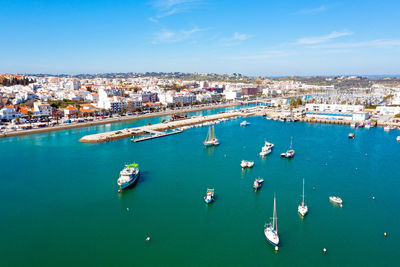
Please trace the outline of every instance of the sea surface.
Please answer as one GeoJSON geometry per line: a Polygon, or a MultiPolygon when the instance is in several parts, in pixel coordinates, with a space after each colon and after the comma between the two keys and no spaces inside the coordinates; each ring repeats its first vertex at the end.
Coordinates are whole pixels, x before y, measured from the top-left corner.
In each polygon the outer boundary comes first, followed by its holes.
{"type": "MultiPolygon", "coordinates": [[[[397,254],[400,247],[400,172],[400,143],[395,142],[399,131],[384,132],[382,128],[366,129],[351,129],[347,126],[339,125],[277,122],[260,117],[246,118],[252,125],[240,127],[241,119],[224,122],[215,126],[215,132],[221,143],[219,147],[204,148],[202,144],[207,134],[208,127],[191,128],[179,134],[133,144],[127,139],[98,144],[86,144],[78,142],[79,138],[88,134],[160,122],[167,117],[160,117],[143,120],[0,139],[0,266],[397,266],[399,262],[397,254]],[[125,163],[140,163],[141,177],[135,186],[118,194],[116,180],[125,163]],[[278,228],[281,242],[278,253],[265,239],[263,230],[272,215],[274,194],[277,199],[278,228]],[[309,213],[305,219],[298,217],[297,208],[301,201],[302,182],[305,178],[305,192],[309,213]],[[264,159],[257,156],[266,140],[275,144],[273,152],[264,159]],[[291,136],[296,154],[293,159],[280,159],[280,154],[289,148],[291,136]],[[215,188],[216,201],[208,206],[203,199],[207,188],[215,188]],[[252,188],[254,179],[260,176],[266,180],[257,194],[252,188]],[[343,208],[331,204],[327,198],[332,195],[343,197],[343,208]],[[254,167],[243,171],[240,166],[241,159],[256,161],[254,167]],[[353,130],[357,136],[350,141],[347,136],[353,130]],[[151,237],[151,242],[146,242],[146,237],[151,237]],[[324,247],[328,253],[321,253],[324,247]]],[[[195,114],[211,114],[222,110],[211,110],[195,114]]]]}

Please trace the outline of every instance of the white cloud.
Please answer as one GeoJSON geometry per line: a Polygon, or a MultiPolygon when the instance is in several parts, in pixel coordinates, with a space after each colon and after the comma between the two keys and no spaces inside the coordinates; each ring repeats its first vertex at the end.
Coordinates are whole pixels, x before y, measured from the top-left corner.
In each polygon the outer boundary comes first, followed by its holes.
{"type": "Polygon", "coordinates": [[[158,23],[158,20],[152,17],[151,18],[150,16],[149,21],[156,23],[158,23]]]}
{"type": "Polygon", "coordinates": [[[297,15],[304,15],[315,14],[323,12],[327,10],[328,8],[328,7],[324,5],[322,6],[314,8],[304,9],[303,9],[296,12],[294,13],[297,15]]]}
{"type": "Polygon", "coordinates": [[[396,39],[392,40],[388,40],[376,39],[378,40],[373,40],[358,42],[338,43],[328,44],[314,45],[309,48],[330,49],[347,49],[352,48],[371,47],[375,48],[394,47],[399,47],[400,45],[400,40],[396,40],[396,39]]]}
{"type": "Polygon", "coordinates": [[[322,43],[327,42],[333,39],[335,39],[341,37],[348,36],[353,34],[352,32],[346,31],[338,32],[334,31],[330,33],[331,34],[321,36],[309,37],[305,37],[298,39],[297,43],[299,44],[306,45],[310,45],[322,43]]]}
{"type": "Polygon", "coordinates": [[[231,46],[240,44],[241,42],[249,39],[253,37],[253,36],[237,32],[235,32],[233,36],[229,38],[222,38],[220,41],[223,46],[231,46]]]}
{"type": "Polygon", "coordinates": [[[170,30],[165,29],[160,32],[156,33],[153,40],[153,44],[166,43],[174,43],[190,39],[192,39],[195,34],[203,30],[201,29],[196,27],[189,30],[170,31],[170,30]]]}
{"type": "Polygon", "coordinates": [[[158,19],[176,14],[188,11],[198,6],[202,0],[158,0],[150,3],[157,11],[156,19],[151,20],[151,21],[156,20],[156,22],[158,22],[157,18],[158,19]]]}
{"type": "Polygon", "coordinates": [[[249,35],[243,34],[236,32],[235,31],[233,38],[231,39],[236,40],[238,40],[243,41],[249,39],[250,37],[249,35]]]}

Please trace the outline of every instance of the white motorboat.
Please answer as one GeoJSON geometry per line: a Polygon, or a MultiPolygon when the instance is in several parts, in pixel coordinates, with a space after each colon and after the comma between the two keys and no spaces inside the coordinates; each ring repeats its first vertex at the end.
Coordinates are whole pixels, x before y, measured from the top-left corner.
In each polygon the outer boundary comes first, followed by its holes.
{"type": "Polygon", "coordinates": [[[396,142],[400,142],[400,136],[397,136],[396,140],[398,141],[396,142]]]}
{"type": "Polygon", "coordinates": [[[388,126],[385,126],[384,129],[384,131],[388,131],[392,130],[392,127],[388,126]]]}
{"type": "Polygon", "coordinates": [[[204,198],[205,202],[208,204],[214,201],[214,189],[207,189],[207,193],[205,197],[204,198]]]}
{"type": "Polygon", "coordinates": [[[263,150],[258,154],[262,157],[264,157],[272,152],[272,150],[268,149],[270,150],[264,150],[266,151],[263,150]]]}
{"type": "Polygon", "coordinates": [[[241,163],[241,167],[244,168],[250,168],[254,166],[254,161],[252,161],[242,160],[241,163]]]}
{"type": "Polygon", "coordinates": [[[336,204],[342,204],[343,202],[343,201],[340,197],[334,196],[330,196],[329,199],[330,201],[336,204]]]}

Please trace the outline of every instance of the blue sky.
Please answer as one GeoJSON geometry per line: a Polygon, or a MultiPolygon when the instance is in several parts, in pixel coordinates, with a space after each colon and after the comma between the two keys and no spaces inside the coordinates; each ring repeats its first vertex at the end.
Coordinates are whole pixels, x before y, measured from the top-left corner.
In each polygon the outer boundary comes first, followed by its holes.
{"type": "Polygon", "coordinates": [[[370,0],[334,1],[320,1],[218,0],[151,0],[147,1],[131,0],[99,0],[95,1],[75,0],[0,0],[1,11],[0,22],[1,29],[0,42],[0,73],[80,73],[170,71],[192,72],[241,73],[248,75],[278,76],[283,75],[400,74],[400,22],[399,18],[400,1],[374,1],[370,0]]]}

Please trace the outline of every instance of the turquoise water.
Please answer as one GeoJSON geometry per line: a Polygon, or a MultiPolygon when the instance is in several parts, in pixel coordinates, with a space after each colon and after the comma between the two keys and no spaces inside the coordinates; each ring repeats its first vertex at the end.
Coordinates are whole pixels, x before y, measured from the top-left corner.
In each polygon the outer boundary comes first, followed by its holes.
{"type": "Polygon", "coordinates": [[[206,150],[202,144],[208,129],[204,127],[190,129],[180,134],[133,144],[127,139],[101,144],[82,144],[77,140],[87,134],[159,122],[164,118],[155,118],[131,122],[0,139],[0,237],[0,266],[228,266],[381,266],[396,265],[396,254],[399,247],[400,233],[398,225],[400,204],[398,163],[400,159],[400,146],[395,139],[399,131],[384,132],[381,128],[351,130],[345,126],[335,125],[274,122],[258,116],[246,119],[252,124],[247,127],[239,127],[240,119],[217,124],[214,130],[222,145],[206,150]],[[118,195],[116,180],[124,164],[133,161],[140,163],[142,175],[136,186],[118,195]],[[263,231],[264,225],[272,215],[274,193],[277,197],[278,224],[281,242],[279,252],[266,242],[263,231]],[[297,213],[303,177],[305,181],[306,202],[309,207],[309,214],[303,221],[297,213]],[[275,143],[274,151],[263,160],[258,155],[265,140],[275,143]],[[202,201],[208,187],[215,187],[217,201],[209,206],[202,201]],[[278,155],[289,147],[291,135],[296,154],[293,160],[282,159],[278,155]],[[344,201],[343,208],[332,206],[327,197],[331,195],[340,195],[344,201]],[[262,188],[255,194],[251,184],[258,175],[266,179],[262,188]],[[242,171],[239,164],[242,159],[255,160],[254,169],[242,171]],[[347,136],[350,131],[356,131],[356,138],[350,141],[347,136]],[[148,244],[145,240],[147,235],[153,239],[148,244]],[[329,251],[326,255],[321,254],[324,247],[329,251]]]}

